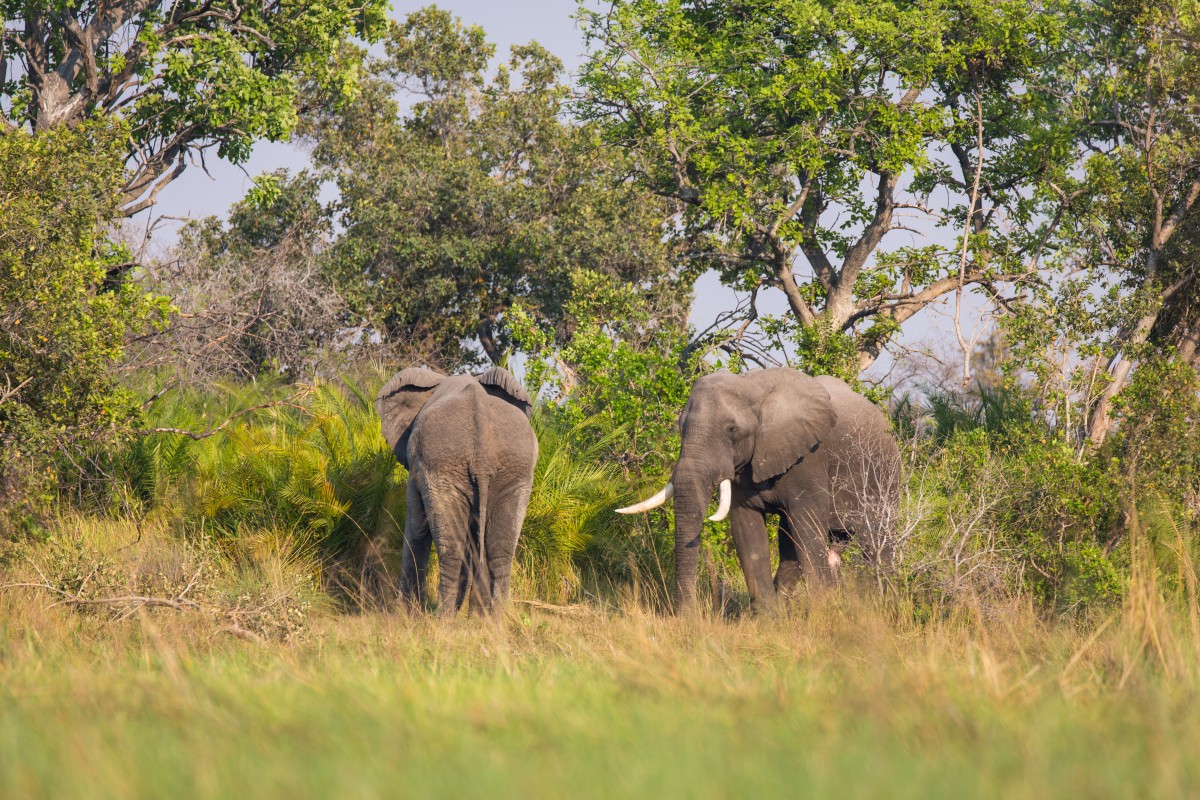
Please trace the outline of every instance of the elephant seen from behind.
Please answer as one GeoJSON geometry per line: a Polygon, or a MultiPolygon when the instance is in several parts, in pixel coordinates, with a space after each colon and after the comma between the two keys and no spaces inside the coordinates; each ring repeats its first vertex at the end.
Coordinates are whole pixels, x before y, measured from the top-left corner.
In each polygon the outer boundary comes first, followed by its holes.
{"type": "Polygon", "coordinates": [[[719,507],[711,520],[730,518],[731,532],[754,609],[773,609],[780,595],[794,590],[802,575],[811,583],[826,584],[835,579],[845,543],[853,538],[869,561],[886,570],[894,559],[894,527],[899,501],[901,459],[885,414],[842,381],[828,376],[813,377],[791,368],[770,368],[737,375],[724,371],[698,378],[680,416],[681,452],[667,487],[648,500],[617,511],[628,514],[646,511],[675,497],[674,600],[677,613],[694,613],[700,533],[710,497],[719,489],[719,507]],[[773,579],[765,514],[779,514],[779,567],[773,579]]]}
{"type": "Polygon", "coordinates": [[[529,419],[533,407],[530,397],[512,374],[497,366],[478,376],[447,376],[421,367],[402,370],[386,383],[375,398],[383,433],[398,460],[409,472],[400,594],[412,606],[423,607],[425,578],[432,544],[438,551],[438,614],[451,616],[461,608],[470,585],[472,611],[487,614],[507,603],[514,555],[530,497],[538,447],[529,419]]]}

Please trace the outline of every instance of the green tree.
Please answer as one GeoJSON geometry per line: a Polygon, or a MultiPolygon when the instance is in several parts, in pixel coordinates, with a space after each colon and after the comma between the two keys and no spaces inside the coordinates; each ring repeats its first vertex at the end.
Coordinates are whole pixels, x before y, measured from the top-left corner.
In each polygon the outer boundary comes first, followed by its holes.
{"type": "Polygon", "coordinates": [[[1071,238],[1067,242],[1075,267],[1084,270],[1097,290],[1096,305],[1115,309],[1088,367],[1095,390],[1089,397],[1088,435],[1095,445],[1103,441],[1111,427],[1113,399],[1129,384],[1134,367],[1146,358],[1161,358],[1177,351],[1188,362],[1195,358],[1200,337],[1200,290],[1195,285],[1195,259],[1200,243],[1195,213],[1200,194],[1200,125],[1196,113],[1196,88],[1200,83],[1200,10],[1194,2],[1157,3],[1144,0],[1107,0],[1084,5],[1083,23],[1087,34],[1078,53],[1079,114],[1087,124],[1084,135],[1092,155],[1086,160],[1084,185],[1089,201],[1074,214],[1071,238]]]}
{"type": "Polygon", "coordinates": [[[1195,210],[1200,196],[1200,132],[1195,113],[1195,87],[1200,80],[1200,20],[1195,3],[1157,3],[1138,0],[1105,0],[1072,5],[1064,64],[1056,89],[1082,151],[1055,186],[1070,199],[1053,242],[1058,278],[1031,289],[1023,304],[1009,306],[1002,322],[1012,347],[1013,367],[1030,371],[1037,380],[1038,391],[1059,426],[1072,437],[1098,445],[1110,434],[1121,392],[1131,385],[1136,369],[1145,362],[1157,370],[1173,359],[1194,368],[1200,365],[1200,287],[1196,287],[1194,266],[1200,253],[1200,227],[1195,210]]]}
{"type": "Polygon", "coordinates": [[[446,12],[432,7],[415,12],[389,31],[384,58],[368,59],[361,95],[347,101],[332,95],[315,96],[306,133],[314,142],[315,161],[341,190],[336,216],[343,230],[331,254],[332,277],[355,311],[370,320],[387,340],[420,343],[427,362],[450,369],[479,361],[477,346],[488,360],[499,364],[511,348],[502,320],[517,300],[561,341],[570,331],[562,306],[569,295],[572,270],[585,268],[632,283],[672,285],[668,259],[671,245],[664,224],[670,205],[626,181],[629,165],[613,150],[600,146],[592,129],[564,120],[568,88],[561,83],[562,63],[536,43],[514,47],[509,61],[489,77],[487,64],[494,51],[478,27],[467,27],[446,12]]]}
{"type": "Polygon", "coordinates": [[[304,80],[347,88],[355,77],[355,64],[335,58],[339,45],[353,34],[372,40],[383,28],[387,4],[378,0],[362,3],[345,0],[298,0],[245,4],[232,0],[115,0],[66,0],[2,0],[0,8],[5,24],[0,49],[0,127],[7,131],[26,129],[41,133],[61,123],[76,125],[97,114],[119,117],[128,123],[127,156],[133,166],[123,187],[122,210],[130,215],[153,204],[160,190],[183,171],[190,159],[215,149],[218,156],[239,164],[247,159],[255,139],[285,140],[297,122],[298,85],[304,80]]]}
{"type": "Polygon", "coordinates": [[[139,409],[133,394],[118,386],[112,367],[122,358],[126,336],[163,322],[169,310],[166,299],[148,295],[117,277],[129,261],[129,253],[102,234],[117,211],[126,174],[123,167],[127,129],[88,121],[73,129],[61,125],[36,137],[19,131],[0,137],[0,325],[0,500],[25,500],[30,481],[45,488],[54,476],[47,454],[85,440],[103,440],[139,409]]]}
{"type": "Polygon", "coordinates": [[[1067,199],[1043,188],[1068,166],[1072,138],[1055,123],[1056,97],[1040,90],[1044,73],[1055,71],[1061,24],[1054,7],[1017,0],[786,0],[672,0],[618,0],[606,12],[583,12],[593,53],[582,74],[585,116],[604,122],[608,139],[629,150],[639,178],[655,191],[685,204],[683,225],[714,259],[728,285],[748,291],[764,286],[782,289],[792,312],[788,324],[807,368],[844,373],[849,350],[854,373],[870,364],[904,322],[934,300],[974,286],[995,297],[1005,283],[1029,277],[1067,199]],[[909,230],[945,226],[952,243],[897,247],[894,232],[909,230]]]}
{"type": "Polygon", "coordinates": [[[563,309],[571,331],[567,341],[557,341],[552,329],[540,326],[522,305],[514,308],[508,320],[512,336],[520,347],[531,356],[525,367],[529,389],[553,402],[548,414],[556,415],[565,428],[586,439],[585,449],[603,452],[629,475],[659,475],[671,468],[678,453],[679,441],[676,419],[686,402],[693,380],[703,372],[721,366],[704,360],[708,353],[695,347],[685,315],[676,307],[657,305],[636,287],[595,272],[583,270],[573,273],[570,297],[563,309]]]}

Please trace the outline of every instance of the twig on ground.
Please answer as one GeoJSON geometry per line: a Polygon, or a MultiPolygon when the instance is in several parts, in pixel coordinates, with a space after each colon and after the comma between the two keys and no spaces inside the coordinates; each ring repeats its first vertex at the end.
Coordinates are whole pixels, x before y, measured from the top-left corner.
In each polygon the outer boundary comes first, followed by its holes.
{"type": "Polygon", "coordinates": [[[16,583],[0,586],[0,590],[19,588],[33,588],[40,589],[59,595],[62,599],[52,604],[51,607],[63,605],[81,606],[100,605],[124,605],[134,609],[144,607],[165,607],[177,610],[198,609],[203,606],[193,601],[188,600],[182,595],[193,586],[191,582],[183,593],[175,598],[167,598],[138,595],[132,595],[96,598],[85,598],[46,583],[16,583]]]}
{"type": "Polygon", "coordinates": [[[591,613],[587,608],[581,605],[559,605],[536,600],[530,600],[514,599],[513,603],[570,616],[585,616],[591,613]]]}
{"type": "Polygon", "coordinates": [[[220,628],[219,632],[229,634],[240,639],[262,645],[267,644],[265,638],[254,632],[235,624],[230,624],[220,628]]]}

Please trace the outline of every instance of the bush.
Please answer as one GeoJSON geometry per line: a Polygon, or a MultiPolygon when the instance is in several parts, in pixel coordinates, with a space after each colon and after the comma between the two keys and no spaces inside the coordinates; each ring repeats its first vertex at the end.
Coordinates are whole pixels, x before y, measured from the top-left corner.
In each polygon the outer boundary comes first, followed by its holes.
{"type": "Polygon", "coordinates": [[[73,129],[62,126],[30,135],[17,131],[0,137],[0,263],[0,534],[35,527],[41,512],[49,505],[59,480],[67,480],[77,465],[70,456],[79,447],[113,442],[139,409],[135,395],[119,386],[114,367],[122,358],[127,335],[164,323],[170,309],[165,299],[141,293],[125,276],[134,266],[127,251],[104,237],[105,227],[116,217],[123,182],[126,130],[92,121],[73,129]]]}
{"type": "Polygon", "coordinates": [[[1013,389],[981,389],[976,399],[933,394],[927,407],[932,424],[926,437],[910,441],[910,476],[907,491],[908,577],[940,596],[968,591],[978,594],[1029,592],[1041,607],[1063,611],[1116,601],[1122,592],[1119,546],[1123,538],[1123,482],[1110,459],[1073,448],[1069,439],[1033,414],[1031,402],[1013,389]]]}
{"type": "Polygon", "coordinates": [[[387,546],[397,541],[404,518],[404,475],[382,436],[371,398],[348,383],[300,387],[259,383],[176,390],[157,400],[147,413],[147,424],[156,432],[131,442],[111,463],[109,481],[134,500],[135,514],[157,509],[186,536],[218,547],[233,560],[260,561],[267,557],[312,562],[327,586],[361,600],[376,598],[393,583],[398,551],[387,546]],[[184,431],[203,437],[193,441],[184,431]]]}
{"type": "Polygon", "coordinates": [[[547,413],[558,418],[578,439],[584,450],[618,463],[626,474],[658,477],[670,471],[678,452],[679,438],[675,420],[686,402],[692,380],[708,368],[697,353],[689,351],[688,327],[681,321],[655,312],[655,298],[646,296],[636,287],[596,273],[582,270],[573,273],[571,298],[564,308],[573,332],[567,344],[556,348],[553,330],[537,324],[532,315],[519,306],[513,309],[509,322],[514,341],[531,356],[526,368],[529,389],[548,398],[547,413]]]}

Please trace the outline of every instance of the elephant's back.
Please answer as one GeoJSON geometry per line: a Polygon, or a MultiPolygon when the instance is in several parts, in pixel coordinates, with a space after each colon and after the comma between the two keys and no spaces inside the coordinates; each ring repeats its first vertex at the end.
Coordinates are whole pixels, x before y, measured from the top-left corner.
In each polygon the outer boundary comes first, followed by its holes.
{"type": "Polygon", "coordinates": [[[820,376],[816,378],[829,394],[832,407],[837,415],[836,431],[837,445],[843,448],[852,448],[857,441],[864,445],[871,444],[876,450],[875,457],[886,460],[899,459],[899,451],[891,432],[889,420],[879,407],[849,387],[845,382],[830,376],[820,376]]]}
{"type": "Polygon", "coordinates": [[[421,411],[414,423],[409,445],[409,454],[418,454],[424,468],[436,471],[462,471],[477,476],[494,474],[503,464],[515,462],[515,466],[523,467],[528,460],[530,473],[537,454],[536,438],[525,414],[510,403],[489,394],[472,376],[456,376],[447,380],[421,411]]]}
{"type": "Polygon", "coordinates": [[[538,444],[528,416],[510,402],[486,393],[481,403],[482,416],[481,435],[481,455],[489,467],[499,471],[532,475],[538,452],[538,444]]]}
{"type": "Polygon", "coordinates": [[[838,417],[834,434],[828,443],[832,499],[839,526],[850,531],[869,529],[892,516],[898,500],[901,475],[901,457],[886,415],[873,403],[852,390],[845,382],[828,376],[822,376],[817,379],[827,391],[838,417]]]}

